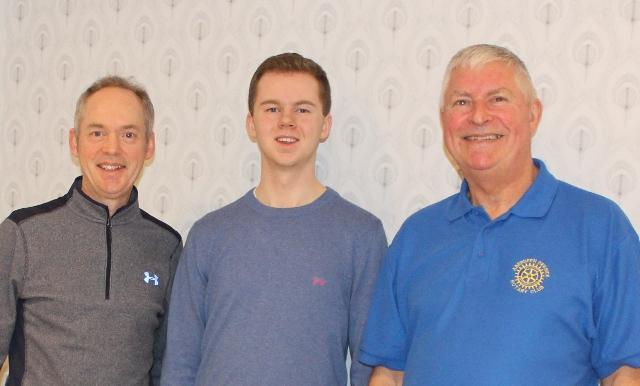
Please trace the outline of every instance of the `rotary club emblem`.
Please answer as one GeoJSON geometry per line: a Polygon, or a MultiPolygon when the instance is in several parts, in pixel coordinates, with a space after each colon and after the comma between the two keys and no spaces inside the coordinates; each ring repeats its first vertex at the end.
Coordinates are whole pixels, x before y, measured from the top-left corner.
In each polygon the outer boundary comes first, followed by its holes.
{"type": "Polygon", "coordinates": [[[512,269],[515,273],[514,278],[511,282],[511,284],[516,291],[523,293],[538,293],[544,289],[543,282],[546,278],[550,277],[550,272],[547,266],[541,261],[531,258],[527,258],[515,264],[512,269]]]}

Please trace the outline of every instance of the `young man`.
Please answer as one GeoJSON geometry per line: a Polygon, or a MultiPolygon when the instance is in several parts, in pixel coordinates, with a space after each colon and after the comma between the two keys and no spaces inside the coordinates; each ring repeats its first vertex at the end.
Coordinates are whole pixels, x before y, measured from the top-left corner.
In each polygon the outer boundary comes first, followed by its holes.
{"type": "Polygon", "coordinates": [[[314,62],[297,54],[288,53],[270,57],[259,66],[250,83],[246,127],[249,138],[258,144],[261,156],[261,182],[236,202],[209,214],[195,224],[190,232],[176,277],[171,308],[167,349],[162,385],[345,385],[348,380],[345,363],[347,348],[352,352],[351,381],[353,385],[366,385],[371,370],[357,361],[359,342],[379,261],[386,249],[386,238],[380,221],[372,215],[341,198],[335,191],[322,185],[315,175],[316,148],[329,137],[332,122],[330,88],[325,72],[314,62]]]}
{"type": "Polygon", "coordinates": [[[396,236],[381,269],[361,351],[361,361],[376,367],[370,385],[598,385],[638,385],[640,381],[640,282],[640,241],[628,220],[615,203],[555,179],[540,160],[532,159],[531,144],[543,111],[524,63],[506,48],[478,44],[464,49],[454,56],[446,71],[440,112],[445,146],[465,180],[459,193],[411,215],[396,236]]]}
{"type": "Polygon", "coordinates": [[[70,151],[80,164],[82,176],[77,178],[66,195],[42,205],[15,211],[0,225],[0,363],[9,355],[10,363],[8,385],[141,385],[158,384],[165,341],[168,299],[172,278],[182,247],[180,235],[170,227],[139,209],[135,184],[145,163],[154,154],[153,107],[145,89],[121,77],[106,77],[97,81],[82,94],[77,103],[74,128],[69,133],[70,151]]]}

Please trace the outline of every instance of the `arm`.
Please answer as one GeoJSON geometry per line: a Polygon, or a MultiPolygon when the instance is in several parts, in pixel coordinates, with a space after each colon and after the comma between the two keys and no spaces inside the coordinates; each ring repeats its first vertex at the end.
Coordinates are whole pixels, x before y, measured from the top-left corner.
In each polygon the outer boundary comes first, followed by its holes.
{"type": "Polygon", "coordinates": [[[391,370],[382,366],[378,366],[374,368],[371,378],[369,382],[369,386],[403,386],[403,378],[404,372],[400,371],[391,370]]]}
{"type": "Polygon", "coordinates": [[[369,377],[371,368],[359,362],[359,356],[360,344],[367,314],[381,260],[387,248],[387,242],[381,222],[376,220],[373,228],[368,229],[360,235],[353,259],[353,278],[350,303],[349,320],[349,349],[351,356],[350,380],[352,385],[365,386],[369,377]]]}
{"type": "Polygon", "coordinates": [[[18,242],[19,229],[13,221],[6,219],[0,226],[0,364],[3,363],[8,354],[9,347],[14,331],[17,314],[17,308],[19,288],[22,284],[24,245],[18,242]]]}
{"type": "Polygon", "coordinates": [[[167,343],[162,368],[161,384],[169,386],[176,385],[193,385],[200,365],[201,355],[200,349],[206,323],[205,306],[205,296],[207,281],[198,264],[198,238],[193,228],[188,238],[177,268],[172,288],[171,300],[168,317],[167,343]]]}
{"type": "Polygon", "coordinates": [[[602,380],[601,385],[604,386],[640,386],[640,368],[633,368],[628,366],[624,366],[617,369],[614,373],[607,377],[602,380]]]}
{"type": "Polygon", "coordinates": [[[397,283],[403,280],[399,276],[399,262],[405,249],[406,230],[404,226],[398,233],[382,261],[377,277],[359,354],[359,360],[366,365],[381,369],[376,371],[378,380],[385,369],[393,369],[399,374],[403,374],[409,345],[407,334],[407,328],[402,316],[402,312],[406,307],[400,303],[397,283]]]}
{"type": "Polygon", "coordinates": [[[638,370],[633,368],[640,368],[640,240],[624,216],[619,227],[614,227],[611,233],[615,236],[623,235],[620,241],[609,241],[598,268],[593,299],[594,319],[596,328],[592,346],[591,358],[594,368],[606,385],[626,385],[628,380],[638,377],[638,370]]]}
{"type": "Polygon", "coordinates": [[[178,262],[182,251],[182,242],[180,239],[170,258],[170,275],[167,286],[165,290],[164,308],[165,312],[162,318],[160,326],[155,330],[153,353],[153,365],[151,371],[151,377],[152,385],[160,385],[160,380],[162,369],[162,362],[166,345],[166,341],[168,320],[168,314],[170,303],[170,299],[174,276],[176,271],[178,262]]]}

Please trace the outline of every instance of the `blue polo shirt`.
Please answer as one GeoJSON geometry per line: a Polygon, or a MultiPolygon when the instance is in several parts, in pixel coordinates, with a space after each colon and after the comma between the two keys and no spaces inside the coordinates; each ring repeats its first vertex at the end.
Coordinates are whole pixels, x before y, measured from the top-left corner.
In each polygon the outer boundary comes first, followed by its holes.
{"type": "Polygon", "coordinates": [[[468,185],[464,182],[459,193],[413,214],[404,224],[391,245],[380,272],[361,347],[361,363],[405,371],[404,385],[594,385],[624,364],[640,368],[640,244],[638,236],[619,207],[610,200],[556,180],[541,161],[533,160],[540,171],[535,181],[522,198],[504,215],[492,221],[481,207],[474,207],[467,197],[468,185]]]}

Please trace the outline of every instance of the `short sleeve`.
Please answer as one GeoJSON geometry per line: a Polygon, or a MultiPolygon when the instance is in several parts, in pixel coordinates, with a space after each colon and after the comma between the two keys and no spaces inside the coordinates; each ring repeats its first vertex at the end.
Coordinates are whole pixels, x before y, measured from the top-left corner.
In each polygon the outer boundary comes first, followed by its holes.
{"type": "Polygon", "coordinates": [[[408,342],[406,325],[403,321],[398,300],[398,263],[402,246],[403,234],[399,232],[383,260],[371,303],[360,352],[360,362],[370,366],[383,366],[395,370],[404,370],[408,347],[408,342]]]}
{"type": "Polygon", "coordinates": [[[640,242],[637,235],[631,230],[630,235],[617,245],[612,247],[611,253],[606,258],[599,272],[594,298],[594,318],[596,329],[596,334],[593,341],[591,357],[592,363],[600,378],[604,378],[622,366],[640,367],[640,242]]]}

